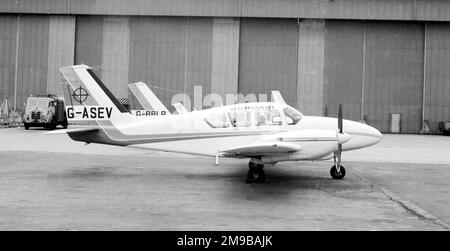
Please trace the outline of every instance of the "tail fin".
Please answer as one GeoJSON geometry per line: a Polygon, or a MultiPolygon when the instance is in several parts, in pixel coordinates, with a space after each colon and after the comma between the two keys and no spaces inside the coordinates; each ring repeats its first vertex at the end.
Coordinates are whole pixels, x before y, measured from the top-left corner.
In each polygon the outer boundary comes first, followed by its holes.
{"type": "Polygon", "coordinates": [[[145,83],[141,82],[137,82],[137,83],[128,84],[129,87],[131,91],[141,105],[144,110],[156,111],[160,114],[164,113],[165,114],[170,114],[170,112],[157,97],[145,83]]]}
{"type": "Polygon", "coordinates": [[[271,92],[273,101],[277,103],[286,104],[280,92],[278,91],[273,91],[271,92]]]}
{"type": "Polygon", "coordinates": [[[70,87],[69,94],[70,102],[66,102],[68,106],[67,110],[67,114],[69,121],[74,122],[80,121],[89,122],[103,120],[109,120],[118,122],[127,120],[131,116],[127,109],[123,106],[111,92],[95,74],[89,66],[83,65],[76,65],[63,67],[59,69],[62,75],[70,87]]]}

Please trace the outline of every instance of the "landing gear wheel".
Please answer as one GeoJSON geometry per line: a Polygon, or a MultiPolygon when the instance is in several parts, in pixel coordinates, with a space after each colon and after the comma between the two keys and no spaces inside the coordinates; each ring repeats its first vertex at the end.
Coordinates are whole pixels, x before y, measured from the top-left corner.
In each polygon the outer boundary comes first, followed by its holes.
{"type": "Polygon", "coordinates": [[[24,123],[24,126],[25,130],[29,130],[29,125],[26,123],[24,123]]]}
{"type": "Polygon", "coordinates": [[[263,169],[264,165],[260,164],[257,164],[253,162],[249,162],[249,170],[247,174],[247,179],[246,183],[257,183],[264,182],[266,178],[266,177],[265,173],[263,169]]]}
{"type": "Polygon", "coordinates": [[[51,130],[52,130],[56,129],[57,123],[56,125],[56,121],[52,121],[49,126],[48,128],[51,130]]]}
{"type": "Polygon", "coordinates": [[[345,170],[344,166],[340,165],[340,172],[337,171],[337,168],[335,164],[330,170],[330,176],[331,174],[332,178],[337,179],[342,179],[345,175],[346,174],[346,170],[345,170]]]}

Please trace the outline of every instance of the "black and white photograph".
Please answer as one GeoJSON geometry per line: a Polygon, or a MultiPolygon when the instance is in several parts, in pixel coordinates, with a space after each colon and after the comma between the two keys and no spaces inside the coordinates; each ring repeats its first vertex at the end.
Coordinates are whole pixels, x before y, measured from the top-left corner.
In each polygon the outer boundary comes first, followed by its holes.
{"type": "Polygon", "coordinates": [[[434,0],[0,0],[0,231],[151,231],[180,233],[170,240],[172,246],[202,248],[226,246],[267,248],[281,243],[271,232],[325,231],[449,231],[450,224],[450,1],[434,0]]]}

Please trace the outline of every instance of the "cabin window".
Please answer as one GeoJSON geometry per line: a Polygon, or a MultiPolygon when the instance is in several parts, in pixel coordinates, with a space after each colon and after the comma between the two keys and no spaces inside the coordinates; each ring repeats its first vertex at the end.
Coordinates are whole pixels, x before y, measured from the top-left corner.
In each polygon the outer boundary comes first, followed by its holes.
{"type": "Polygon", "coordinates": [[[259,126],[272,126],[281,125],[282,123],[281,116],[279,111],[274,109],[272,110],[257,110],[256,113],[256,125],[259,126]]]}
{"type": "Polygon", "coordinates": [[[285,115],[286,119],[288,125],[294,125],[298,123],[301,119],[303,116],[300,112],[293,108],[288,106],[289,107],[284,108],[283,111],[285,115]]]}
{"type": "Polygon", "coordinates": [[[250,127],[251,125],[251,113],[248,111],[233,111],[228,113],[232,127],[250,127]]]}
{"type": "Polygon", "coordinates": [[[229,127],[229,122],[226,115],[224,114],[214,114],[205,118],[206,123],[213,128],[225,128],[229,127]]]}

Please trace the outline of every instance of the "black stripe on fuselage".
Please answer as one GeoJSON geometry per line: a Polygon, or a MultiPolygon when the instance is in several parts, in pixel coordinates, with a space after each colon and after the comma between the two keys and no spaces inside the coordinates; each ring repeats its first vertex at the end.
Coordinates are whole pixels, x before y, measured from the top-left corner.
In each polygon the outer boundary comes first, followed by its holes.
{"type": "Polygon", "coordinates": [[[87,69],[88,72],[95,81],[110,99],[121,113],[128,113],[128,111],[117,99],[112,93],[104,84],[96,75],[92,70],[93,69],[87,69]]]}

